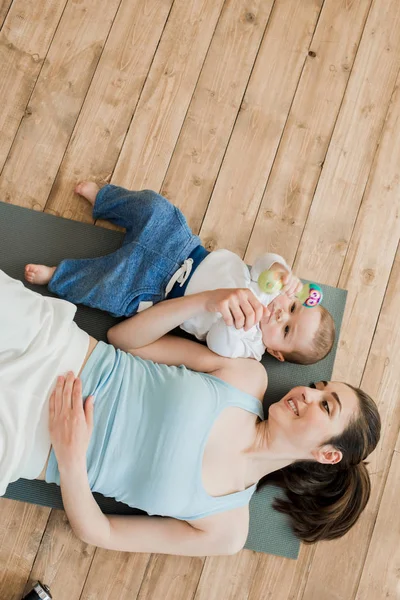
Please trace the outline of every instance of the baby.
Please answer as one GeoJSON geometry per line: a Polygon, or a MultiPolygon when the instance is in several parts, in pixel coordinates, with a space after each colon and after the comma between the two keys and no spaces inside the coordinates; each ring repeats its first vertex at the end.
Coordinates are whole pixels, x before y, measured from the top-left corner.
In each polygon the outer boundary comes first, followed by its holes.
{"type": "Polygon", "coordinates": [[[89,259],[68,259],[61,262],[58,267],[30,264],[25,267],[25,278],[30,283],[47,284],[50,291],[76,304],[80,303],[106,311],[117,317],[128,317],[162,300],[219,288],[249,288],[264,306],[268,308],[260,322],[247,331],[226,325],[219,313],[204,312],[181,324],[181,328],[201,340],[206,340],[208,347],[218,354],[228,357],[250,357],[260,361],[265,350],[281,361],[311,364],[323,359],[332,348],[335,335],[334,321],[328,311],[320,305],[312,308],[305,307],[293,294],[303,287],[283,259],[275,254],[265,254],[258,258],[251,269],[234,253],[224,249],[208,252],[202,245],[199,237],[192,233],[181,211],[162,196],[150,190],[135,192],[112,185],[107,185],[101,189],[93,182],[81,182],[74,190],[93,204],[93,218],[108,220],[127,229],[121,248],[106,256],[89,259]],[[261,290],[257,282],[261,271],[273,270],[284,284],[283,293],[268,294],[261,290]]]}

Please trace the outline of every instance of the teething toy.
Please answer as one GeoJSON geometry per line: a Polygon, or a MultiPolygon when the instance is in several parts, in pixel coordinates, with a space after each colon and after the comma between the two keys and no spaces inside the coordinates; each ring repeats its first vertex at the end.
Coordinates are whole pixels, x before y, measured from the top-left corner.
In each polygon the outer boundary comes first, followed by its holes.
{"type": "MultiPolygon", "coordinates": [[[[321,288],[318,284],[312,283],[303,284],[303,287],[300,292],[296,293],[295,295],[302,303],[306,307],[314,307],[321,303],[323,297],[323,293],[321,288]]],[[[283,285],[279,274],[269,270],[265,270],[260,275],[258,279],[258,284],[261,290],[269,294],[273,294],[278,292],[282,289],[283,285]]]]}

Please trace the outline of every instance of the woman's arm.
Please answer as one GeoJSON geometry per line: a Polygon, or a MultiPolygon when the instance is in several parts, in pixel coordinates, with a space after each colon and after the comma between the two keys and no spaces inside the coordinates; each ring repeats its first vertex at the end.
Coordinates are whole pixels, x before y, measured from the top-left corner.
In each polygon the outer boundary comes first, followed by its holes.
{"type": "Polygon", "coordinates": [[[239,389],[262,400],[268,383],[267,373],[261,362],[248,358],[227,358],[216,354],[203,344],[172,335],[166,335],[159,340],[142,348],[134,349],[129,349],[129,353],[144,359],[151,360],[158,363],[178,366],[183,364],[188,368],[195,371],[212,374],[239,389]]]}
{"type": "Polygon", "coordinates": [[[87,543],[111,550],[134,552],[159,553],[193,556],[232,554],[242,549],[247,537],[247,527],[246,510],[231,511],[228,519],[220,519],[225,515],[217,515],[214,519],[195,527],[187,522],[169,518],[142,516],[104,515],[92,496],[85,468],[77,468],[60,471],[62,496],[65,510],[72,528],[77,536],[87,543]]]}
{"type": "Polygon", "coordinates": [[[196,521],[192,524],[170,518],[139,516],[108,516],[103,514],[94,499],[89,486],[86,468],[86,453],[93,425],[93,401],[88,399],[83,409],[81,385],[71,372],[65,379],[60,377],[50,400],[50,435],[58,462],[62,495],[65,510],[74,532],[85,542],[113,550],[150,553],[154,552],[194,556],[232,554],[242,549],[246,539],[248,528],[248,508],[245,507],[196,521]]]}
{"type": "Polygon", "coordinates": [[[143,347],[153,343],[185,321],[202,312],[220,312],[227,325],[234,325],[238,328],[243,327],[247,330],[261,320],[265,308],[249,289],[224,289],[207,291],[174,299],[163,301],[123,321],[110,329],[107,334],[109,342],[121,349],[126,351],[143,347]]]}

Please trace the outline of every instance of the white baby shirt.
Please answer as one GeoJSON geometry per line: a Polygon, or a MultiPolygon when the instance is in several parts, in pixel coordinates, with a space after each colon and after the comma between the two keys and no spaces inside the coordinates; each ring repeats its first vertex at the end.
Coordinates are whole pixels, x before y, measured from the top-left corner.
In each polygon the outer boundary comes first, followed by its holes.
{"type": "MultiPolygon", "coordinates": [[[[221,288],[249,288],[265,307],[279,294],[268,294],[260,290],[257,281],[261,271],[267,270],[276,262],[281,263],[289,272],[290,269],[282,257],[273,253],[267,253],[258,258],[250,269],[239,256],[229,250],[221,249],[212,252],[202,261],[193,274],[186,288],[185,295],[221,288]]],[[[265,351],[265,346],[262,341],[262,333],[258,324],[247,331],[226,325],[220,313],[211,313],[204,311],[184,322],[180,327],[200,340],[206,340],[209,348],[219,355],[232,358],[244,357],[260,360],[265,351]]]]}

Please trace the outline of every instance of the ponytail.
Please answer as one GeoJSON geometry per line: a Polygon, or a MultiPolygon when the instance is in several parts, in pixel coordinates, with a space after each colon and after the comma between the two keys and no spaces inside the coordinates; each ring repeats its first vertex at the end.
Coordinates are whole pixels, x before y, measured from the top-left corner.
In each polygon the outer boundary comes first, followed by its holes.
{"type": "Polygon", "coordinates": [[[257,490],[268,484],[274,484],[284,489],[286,498],[275,498],[273,506],[276,510],[288,516],[296,536],[306,543],[312,543],[322,540],[329,540],[341,537],[355,524],[369,500],[371,489],[370,478],[364,460],[374,449],[379,441],[381,425],[378,410],[372,399],[362,390],[349,386],[356,394],[359,401],[359,413],[341,434],[326,442],[342,452],[342,460],[335,464],[323,464],[316,461],[299,461],[265,476],[259,481],[257,490]]]}
{"type": "Polygon", "coordinates": [[[260,480],[257,490],[267,484],[274,484],[285,489],[286,498],[276,498],[272,507],[288,516],[295,535],[305,543],[312,543],[322,540],[329,540],[341,537],[355,524],[366,505],[370,496],[371,486],[368,472],[364,462],[346,468],[340,467],[340,463],[332,465],[309,461],[303,461],[294,463],[285,468],[270,474],[260,480]]]}

